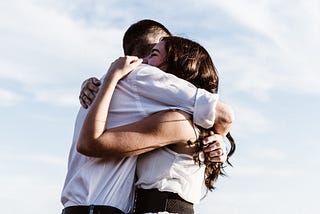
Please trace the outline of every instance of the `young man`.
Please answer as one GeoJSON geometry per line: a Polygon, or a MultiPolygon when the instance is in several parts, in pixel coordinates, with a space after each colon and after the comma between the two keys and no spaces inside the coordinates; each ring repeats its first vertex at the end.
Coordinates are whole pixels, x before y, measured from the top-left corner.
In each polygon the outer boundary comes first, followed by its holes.
{"type": "MultiPolygon", "coordinates": [[[[81,213],[129,213],[132,208],[134,193],[134,180],[136,157],[106,159],[102,158],[88,157],[77,152],[77,143],[82,125],[87,112],[82,107],[78,114],[75,126],[73,142],[70,152],[67,175],[62,193],[61,200],[65,208],[63,211],[64,214],[81,213]]],[[[170,35],[169,31],[159,23],[149,20],[143,20],[131,26],[126,33],[124,40],[124,44],[125,54],[136,55],[140,56],[146,54],[138,48],[144,46],[141,50],[146,50],[158,42],[161,37],[170,35]]],[[[193,111],[195,109],[193,104],[188,103],[192,97],[196,100],[195,105],[199,104],[196,99],[196,91],[191,91],[184,95],[186,103],[186,107],[182,109],[193,113],[195,119],[199,121],[199,124],[204,123],[202,113],[193,111]]],[[[119,126],[124,122],[114,116],[114,121],[113,126],[119,126]]],[[[203,112],[207,112],[206,116],[212,114],[211,110],[207,109],[203,112]]],[[[127,123],[134,122],[142,118],[136,117],[135,121],[124,121],[127,123]]],[[[106,157],[105,155],[101,154],[101,157],[106,157]]],[[[216,102],[214,99],[212,102],[216,102]]]]}

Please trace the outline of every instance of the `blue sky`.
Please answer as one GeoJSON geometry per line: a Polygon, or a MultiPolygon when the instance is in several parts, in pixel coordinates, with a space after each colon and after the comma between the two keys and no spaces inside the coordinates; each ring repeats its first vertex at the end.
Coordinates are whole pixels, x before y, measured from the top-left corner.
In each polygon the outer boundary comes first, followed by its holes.
{"type": "Polygon", "coordinates": [[[235,167],[226,169],[228,177],[219,178],[216,190],[208,195],[196,208],[199,213],[258,214],[281,213],[319,213],[318,200],[320,172],[318,129],[320,98],[319,50],[320,46],[320,2],[316,0],[262,0],[258,1],[240,0],[219,1],[215,0],[194,1],[190,0],[158,1],[76,0],[72,1],[54,0],[12,0],[0,2],[0,115],[0,202],[3,213],[59,213],[62,207],[59,200],[66,171],[67,158],[72,137],[74,120],[79,107],[78,94],[81,83],[85,78],[103,75],[110,63],[122,54],[121,39],[124,32],[129,25],[141,19],[150,18],[159,21],[169,28],[174,34],[192,39],[202,44],[210,53],[219,72],[221,99],[234,107],[236,119],[232,132],[238,145],[237,150],[231,161],[235,167]]]}

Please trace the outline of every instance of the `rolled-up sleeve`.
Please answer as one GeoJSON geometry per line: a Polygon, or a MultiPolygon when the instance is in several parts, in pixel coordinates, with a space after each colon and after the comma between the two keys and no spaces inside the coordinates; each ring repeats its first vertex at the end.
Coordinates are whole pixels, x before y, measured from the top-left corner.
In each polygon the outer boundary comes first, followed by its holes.
{"type": "Polygon", "coordinates": [[[157,103],[162,106],[166,106],[170,109],[179,109],[193,115],[193,120],[195,124],[205,128],[209,128],[213,126],[215,117],[215,109],[218,99],[218,94],[214,94],[202,89],[197,88],[189,82],[179,78],[171,74],[166,73],[152,66],[144,65],[138,67],[131,77],[135,77],[132,79],[142,105],[147,106],[156,106],[157,103]],[[152,105],[149,103],[152,102],[152,105]]]}

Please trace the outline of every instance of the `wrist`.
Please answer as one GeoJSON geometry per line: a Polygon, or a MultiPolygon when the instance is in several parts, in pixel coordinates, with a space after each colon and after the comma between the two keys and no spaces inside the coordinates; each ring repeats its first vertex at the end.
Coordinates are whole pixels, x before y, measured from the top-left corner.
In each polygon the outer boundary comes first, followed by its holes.
{"type": "Polygon", "coordinates": [[[119,71],[116,70],[118,69],[112,69],[111,71],[110,69],[104,79],[106,81],[114,81],[118,82],[122,77],[119,71]]]}

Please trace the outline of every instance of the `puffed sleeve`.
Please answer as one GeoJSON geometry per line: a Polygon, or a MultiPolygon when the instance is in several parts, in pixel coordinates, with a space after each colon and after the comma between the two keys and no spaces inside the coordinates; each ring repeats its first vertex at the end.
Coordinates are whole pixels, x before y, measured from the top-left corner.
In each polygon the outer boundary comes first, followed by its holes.
{"type": "Polygon", "coordinates": [[[137,68],[134,76],[135,86],[141,99],[146,98],[162,105],[166,105],[172,109],[174,108],[182,110],[193,115],[193,120],[195,124],[205,128],[209,128],[213,126],[215,117],[215,109],[219,95],[211,93],[203,89],[197,88],[192,84],[171,74],[166,73],[155,67],[147,65],[142,65],[137,68]]]}

